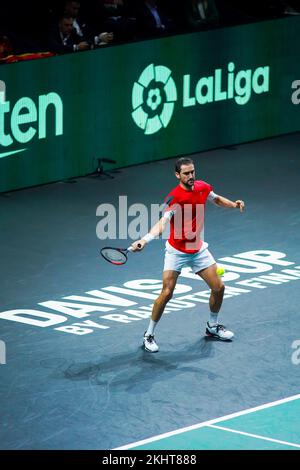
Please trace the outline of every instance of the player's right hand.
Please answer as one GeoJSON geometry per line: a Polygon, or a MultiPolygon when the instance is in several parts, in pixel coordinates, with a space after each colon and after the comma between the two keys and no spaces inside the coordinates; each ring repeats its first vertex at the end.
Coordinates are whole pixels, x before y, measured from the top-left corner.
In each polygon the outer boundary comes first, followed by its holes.
{"type": "Polygon", "coordinates": [[[237,200],[235,201],[236,207],[240,209],[240,212],[243,212],[245,209],[245,204],[243,200],[237,200]]]}
{"type": "Polygon", "coordinates": [[[131,248],[132,246],[132,250],[133,252],[137,251],[140,251],[144,248],[147,243],[145,240],[142,239],[137,241],[133,243],[132,242],[131,248]]]}

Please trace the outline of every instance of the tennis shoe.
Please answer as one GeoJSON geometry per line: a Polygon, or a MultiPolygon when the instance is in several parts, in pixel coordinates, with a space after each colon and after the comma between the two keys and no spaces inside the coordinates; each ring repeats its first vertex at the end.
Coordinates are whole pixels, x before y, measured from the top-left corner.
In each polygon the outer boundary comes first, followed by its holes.
{"type": "Polygon", "coordinates": [[[211,326],[208,321],[207,323],[206,330],[206,335],[214,337],[219,339],[225,341],[231,340],[234,336],[234,333],[226,329],[225,325],[218,324],[211,326]]]}
{"type": "Polygon", "coordinates": [[[154,338],[154,335],[146,335],[146,333],[145,331],[143,342],[145,350],[149,352],[154,353],[158,351],[159,349],[159,348],[154,338]]]}

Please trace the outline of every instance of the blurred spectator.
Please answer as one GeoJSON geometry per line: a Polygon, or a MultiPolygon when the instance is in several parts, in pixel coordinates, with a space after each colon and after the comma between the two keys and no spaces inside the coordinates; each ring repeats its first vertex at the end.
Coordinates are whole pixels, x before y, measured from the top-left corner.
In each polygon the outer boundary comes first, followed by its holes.
{"type": "Polygon", "coordinates": [[[280,17],[281,15],[281,14],[288,15],[299,15],[300,13],[300,0],[291,0],[287,1],[283,0],[279,0],[280,8],[281,6],[280,17]]]}
{"type": "Polygon", "coordinates": [[[295,12],[297,14],[299,14],[300,12],[300,0],[291,0],[288,2],[284,2],[287,3],[288,3],[288,8],[289,8],[294,11],[290,13],[294,14],[293,13],[295,12]]]}
{"type": "Polygon", "coordinates": [[[133,13],[130,0],[98,0],[98,9],[99,15],[101,19],[102,27],[106,30],[112,31],[114,33],[116,41],[122,42],[123,41],[128,41],[136,38],[136,19],[133,13]]]}
{"type": "Polygon", "coordinates": [[[64,14],[70,16],[74,18],[73,25],[77,35],[81,37],[83,41],[89,42],[90,44],[95,46],[107,44],[111,43],[113,41],[114,37],[112,32],[104,32],[100,33],[100,28],[92,27],[88,20],[81,15],[81,2],[78,0],[68,0],[64,2],[64,14]]]}
{"type": "Polygon", "coordinates": [[[219,14],[214,0],[182,0],[182,13],[187,27],[191,29],[207,29],[218,25],[219,19],[219,14]]]}
{"type": "Polygon", "coordinates": [[[73,27],[74,18],[70,15],[64,14],[58,21],[57,25],[50,31],[47,37],[47,41],[48,49],[52,52],[60,54],[76,51],[81,51],[90,49],[90,44],[77,34],[73,27]]]}
{"type": "Polygon", "coordinates": [[[0,38],[0,58],[1,60],[5,58],[9,55],[12,54],[12,45],[8,37],[4,35],[1,35],[0,38]]]}
{"type": "Polygon", "coordinates": [[[157,0],[138,0],[135,5],[137,21],[139,30],[139,34],[144,37],[153,37],[161,35],[167,33],[171,33],[175,28],[174,22],[168,14],[162,4],[157,0]]]}
{"type": "Polygon", "coordinates": [[[300,0],[137,0],[46,0],[38,2],[34,0],[29,0],[18,2],[5,0],[1,6],[0,25],[0,58],[1,62],[20,60],[47,56],[49,49],[53,53],[62,53],[87,50],[99,46],[115,43],[125,42],[141,38],[145,39],[194,30],[202,30],[219,26],[223,27],[260,21],[300,14],[300,0]],[[51,23],[52,29],[48,30],[51,23]]]}

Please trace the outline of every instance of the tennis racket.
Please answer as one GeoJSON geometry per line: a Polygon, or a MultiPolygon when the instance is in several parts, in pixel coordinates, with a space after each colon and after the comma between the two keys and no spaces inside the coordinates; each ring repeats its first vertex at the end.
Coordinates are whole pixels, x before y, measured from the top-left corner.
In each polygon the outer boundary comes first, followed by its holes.
{"type": "MultiPolygon", "coordinates": [[[[101,255],[104,259],[112,264],[117,265],[122,265],[126,263],[128,258],[127,259],[127,254],[132,251],[132,247],[130,245],[128,248],[124,248],[106,247],[102,248],[100,252],[101,255]]],[[[140,243],[138,246],[141,247],[140,243]]]]}

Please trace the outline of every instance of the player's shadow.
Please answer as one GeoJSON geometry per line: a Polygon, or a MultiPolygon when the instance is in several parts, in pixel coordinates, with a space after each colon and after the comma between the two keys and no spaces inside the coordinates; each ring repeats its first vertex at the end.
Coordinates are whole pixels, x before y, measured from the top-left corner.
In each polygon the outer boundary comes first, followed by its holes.
{"type": "Polygon", "coordinates": [[[114,354],[110,356],[105,356],[96,361],[77,363],[65,363],[60,369],[55,371],[54,376],[64,377],[69,380],[76,381],[83,381],[87,380],[94,385],[105,386],[109,383],[110,386],[124,388],[127,392],[134,391],[138,387],[140,392],[149,391],[153,383],[164,381],[181,374],[194,373],[201,380],[205,377],[210,380],[214,380],[222,374],[222,371],[214,372],[208,367],[200,367],[199,362],[215,355],[214,339],[204,337],[181,348],[175,345],[171,351],[161,351],[158,353],[147,353],[142,347],[138,349],[124,354],[114,354]]]}

